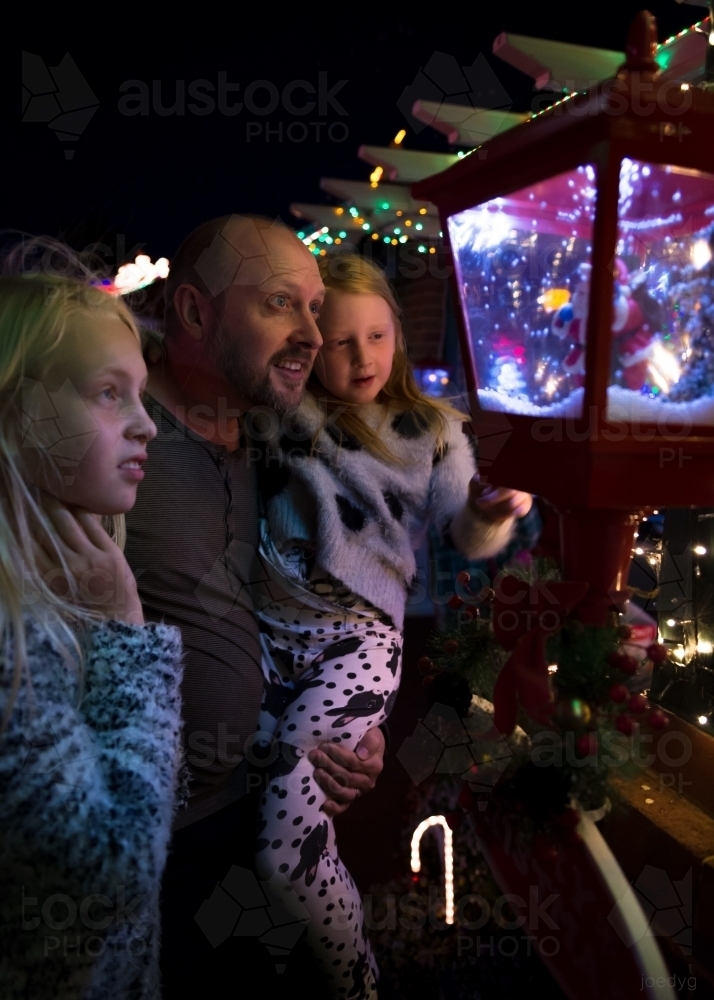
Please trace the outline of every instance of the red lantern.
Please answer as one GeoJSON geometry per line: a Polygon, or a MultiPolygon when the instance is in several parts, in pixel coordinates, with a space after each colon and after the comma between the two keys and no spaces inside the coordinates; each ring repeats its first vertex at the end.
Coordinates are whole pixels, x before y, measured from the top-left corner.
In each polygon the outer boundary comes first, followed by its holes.
{"type": "Polygon", "coordinates": [[[562,513],[563,570],[566,579],[589,581],[589,596],[576,613],[582,620],[604,625],[611,605],[623,603],[635,524],[649,506],[711,504],[714,486],[714,397],[689,374],[692,334],[704,297],[714,285],[710,238],[714,224],[714,94],[672,81],[658,82],[654,17],[643,11],[634,22],[628,42],[627,61],[615,78],[582,95],[574,96],[489,141],[449,169],[414,186],[414,196],[437,203],[452,256],[464,358],[482,472],[494,483],[538,493],[556,503],[562,513]],[[703,282],[699,301],[690,280],[688,298],[677,284],[700,274],[703,282]]]}

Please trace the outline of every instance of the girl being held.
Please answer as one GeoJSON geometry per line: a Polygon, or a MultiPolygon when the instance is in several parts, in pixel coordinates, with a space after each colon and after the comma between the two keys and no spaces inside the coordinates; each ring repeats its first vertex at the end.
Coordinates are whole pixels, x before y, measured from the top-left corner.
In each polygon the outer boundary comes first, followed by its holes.
{"type": "Polygon", "coordinates": [[[418,390],[406,356],[396,300],[382,271],[357,255],[320,263],[327,294],[318,325],[323,338],[304,400],[290,425],[273,444],[261,480],[265,513],[261,529],[262,557],[270,578],[259,607],[265,692],[257,742],[272,743],[271,781],[262,800],[256,863],[262,878],[286,878],[309,915],[307,940],[319,960],[332,997],[375,998],[378,973],[363,926],[361,900],[337,853],[332,822],[321,808],[325,798],[315,780],[308,754],[326,742],[337,757],[340,747],[354,750],[367,729],[384,723],[394,703],[399,683],[405,604],[416,573],[415,552],[432,522],[467,559],[492,557],[508,543],[516,519],[528,513],[531,496],[511,490],[485,490],[478,482],[472,449],[463,431],[464,414],[418,390]]]}
{"type": "Polygon", "coordinates": [[[0,833],[0,993],[3,998],[158,998],[158,890],[170,833],[180,747],[180,636],[177,629],[144,622],[135,582],[120,548],[100,523],[103,518],[120,542],[124,513],[134,505],[148,441],[157,433],[140,400],[147,376],[136,324],[122,301],[86,284],[42,274],[0,276],[0,833]]]}

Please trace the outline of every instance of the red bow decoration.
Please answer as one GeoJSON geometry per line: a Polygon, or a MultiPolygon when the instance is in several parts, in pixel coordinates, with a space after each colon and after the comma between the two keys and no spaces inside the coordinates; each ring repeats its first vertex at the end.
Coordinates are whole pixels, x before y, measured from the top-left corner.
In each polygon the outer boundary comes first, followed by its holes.
{"type": "Polygon", "coordinates": [[[569,611],[583,600],[589,588],[588,582],[553,582],[539,581],[533,584],[513,576],[504,576],[497,588],[493,608],[493,622],[495,638],[504,649],[512,652],[499,675],[494,688],[494,720],[496,728],[504,735],[510,735],[515,728],[519,701],[530,717],[546,723],[551,705],[551,698],[545,654],[546,639],[563,626],[569,611]]]}

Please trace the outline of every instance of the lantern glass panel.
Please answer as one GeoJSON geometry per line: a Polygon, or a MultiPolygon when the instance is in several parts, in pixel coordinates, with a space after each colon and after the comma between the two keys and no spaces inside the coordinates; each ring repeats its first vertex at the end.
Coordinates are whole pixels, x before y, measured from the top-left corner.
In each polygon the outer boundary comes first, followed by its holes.
{"type": "Polygon", "coordinates": [[[712,232],[714,228],[714,176],[696,171],[624,158],[620,170],[618,236],[614,266],[611,372],[607,416],[614,421],[627,420],[658,423],[714,424],[714,266],[712,262],[712,232]]]}
{"type": "Polygon", "coordinates": [[[479,403],[483,409],[538,416],[555,415],[579,416],[582,411],[589,278],[596,193],[596,174],[594,165],[587,164],[451,216],[448,222],[464,319],[475,362],[479,403]]]}

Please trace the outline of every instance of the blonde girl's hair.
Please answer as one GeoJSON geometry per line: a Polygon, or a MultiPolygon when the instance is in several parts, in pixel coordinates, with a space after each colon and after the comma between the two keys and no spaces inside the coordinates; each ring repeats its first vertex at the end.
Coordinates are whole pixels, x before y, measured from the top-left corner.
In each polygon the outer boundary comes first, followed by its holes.
{"type": "MultiPolygon", "coordinates": [[[[446,402],[426,395],[418,387],[408,357],[401,324],[402,313],[394,292],[384,272],[372,262],[356,254],[342,254],[335,257],[319,258],[318,264],[328,297],[335,294],[378,295],[386,301],[392,313],[396,336],[395,352],[390,376],[381,393],[381,399],[389,408],[409,410],[423,427],[435,434],[437,455],[443,455],[446,446],[448,423],[449,419],[468,420],[467,416],[446,402]]],[[[378,431],[368,425],[359,412],[359,407],[334,397],[322,386],[314,370],[307,384],[308,391],[326,407],[325,423],[339,410],[343,411],[330,420],[332,427],[345,436],[354,438],[378,458],[390,462],[402,461],[384,443],[378,431]]]]}
{"type": "MultiPolygon", "coordinates": [[[[131,314],[122,301],[85,282],[45,273],[0,274],[0,644],[5,656],[15,662],[11,688],[0,725],[1,734],[10,717],[27,663],[26,627],[28,619],[37,623],[60,651],[74,663],[81,674],[81,654],[76,635],[95,616],[81,608],[71,597],[64,598],[54,594],[44,577],[37,556],[37,539],[43,536],[59,564],[64,565],[54,527],[42,508],[38,489],[32,485],[26,463],[30,439],[34,456],[38,453],[47,475],[56,477],[61,484],[62,469],[52,453],[52,434],[44,445],[38,428],[32,431],[34,419],[52,419],[53,405],[41,382],[52,371],[53,353],[79,317],[116,316],[139,338],[137,327],[131,314]]],[[[117,542],[121,544],[124,531],[123,516],[103,521],[117,542]]]]}

